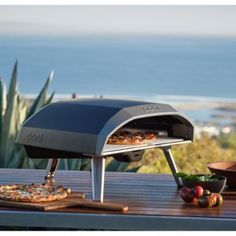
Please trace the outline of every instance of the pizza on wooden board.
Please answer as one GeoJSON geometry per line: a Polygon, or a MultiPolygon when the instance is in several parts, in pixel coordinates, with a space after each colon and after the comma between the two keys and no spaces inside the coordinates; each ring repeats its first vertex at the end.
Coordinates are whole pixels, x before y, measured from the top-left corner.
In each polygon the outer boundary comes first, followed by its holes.
{"type": "Polygon", "coordinates": [[[157,140],[157,135],[155,132],[147,131],[130,132],[128,131],[118,131],[110,137],[109,138],[107,144],[127,145],[131,145],[144,144],[153,142],[157,140]]]}
{"type": "Polygon", "coordinates": [[[45,202],[64,199],[65,198],[72,192],[69,188],[65,188],[62,186],[52,186],[48,184],[28,184],[30,185],[22,184],[14,184],[12,185],[0,185],[0,199],[3,200],[21,202],[25,202],[36,203],[45,202]]]}

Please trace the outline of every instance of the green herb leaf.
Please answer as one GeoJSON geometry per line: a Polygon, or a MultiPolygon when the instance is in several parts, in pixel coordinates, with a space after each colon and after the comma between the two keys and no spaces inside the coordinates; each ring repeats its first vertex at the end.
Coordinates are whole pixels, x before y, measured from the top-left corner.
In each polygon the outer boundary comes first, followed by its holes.
{"type": "Polygon", "coordinates": [[[188,175],[182,172],[179,172],[175,175],[178,177],[179,177],[183,178],[187,176],[188,175]]]}
{"type": "Polygon", "coordinates": [[[216,181],[218,180],[214,174],[210,175],[191,175],[193,174],[187,175],[186,173],[180,172],[176,174],[176,176],[181,178],[185,180],[192,180],[206,182],[211,182],[216,181]]]}

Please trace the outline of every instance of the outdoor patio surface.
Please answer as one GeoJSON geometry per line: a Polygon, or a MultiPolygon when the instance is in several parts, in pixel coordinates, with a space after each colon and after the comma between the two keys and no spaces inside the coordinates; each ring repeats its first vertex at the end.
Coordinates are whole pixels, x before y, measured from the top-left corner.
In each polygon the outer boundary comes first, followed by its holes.
{"type": "MultiPolygon", "coordinates": [[[[24,210],[2,207],[0,207],[0,226],[14,226],[29,227],[87,229],[128,230],[236,230],[236,191],[226,189],[223,193],[224,203],[222,207],[204,208],[200,208],[196,205],[184,203],[180,196],[172,175],[150,174],[143,174],[120,172],[105,172],[105,202],[113,202],[128,205],[129,209],[128,213],[120,213],[116,212],[95,210],[75,207],[45,212],[24,210]]],[[[73,191],[85,192],[88,199],[91,199],[91,181],[90,172],[80,171],[57,171],[55,179],[58,185],[63,185],[67,187],[71,187],[73,191]]],[[[15,169],[0,169],[0,184],[31,183],[42,183],[45,175],[45,170],[15,169]]]]}

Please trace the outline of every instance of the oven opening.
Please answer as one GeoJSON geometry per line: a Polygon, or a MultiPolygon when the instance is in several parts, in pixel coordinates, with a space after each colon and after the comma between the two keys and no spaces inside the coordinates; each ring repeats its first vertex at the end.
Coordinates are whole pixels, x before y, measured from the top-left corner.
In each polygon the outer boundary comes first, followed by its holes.
{"type": "Polygon", "coordinates": [[[107,142],[104,147],[103,154],[115,154],[132,151],[142,150],[150,148],[169,146],[180,143],[186,141],[192,140],[193,130],[191,124],[184,118],[180,116],[176,115],[164,115],[162,116],[158,116],[136,119],[126,124],[110,135],[107,142]],[[143,134],[146,140],[146,134],[151,135],[156,135],[153,139],[151,138],[144,142],[133,142],[133,136],[138,136],[143,134]],[[132,136],[131,140],[129,137],[132,136]]]}
{"type": "Polygon", "coordinates": [[[172,115],[166,115],[162,116],[158,116],[136,119],[126,124],[114,133],[115,134],[120,132],[124,132],[126,131],[131,133],[142,132],[152,132],[156,134],[158,138],[167,137],[189,139],[190,134],[191,130],[191,126],[184,122],[183,118],[179,116],[175,115],[171,116],[172,115]]]}

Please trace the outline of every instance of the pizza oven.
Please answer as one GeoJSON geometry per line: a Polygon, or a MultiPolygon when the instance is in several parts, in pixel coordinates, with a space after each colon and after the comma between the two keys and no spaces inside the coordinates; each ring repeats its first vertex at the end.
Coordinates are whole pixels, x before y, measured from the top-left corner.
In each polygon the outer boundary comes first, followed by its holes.
{"type": "Polygon", "coordinates": [[[178,186],[182,186],[180,180],[176,176],[177,168],[173,159],[170,148],[174,145],[192,142],[193,138],[193,126],[189,120],[177,112],[174,108],[167,104],[141,102],[139,101],[103,99],[88,99],[84,100],[62,101],[53,103],[45,107],[29,118],[23,125],[17,138],[17,143],[23,144],[29,157],[34,158],[49,159],[46,178],[47,181],[52,181],[58,164],[59,160],[65,158],[91,158],[92,188],[93,196],[93,200],[103,202],[105,163],[106,157],[111,156],[117,160],[128,162],[141,160],[144,150],[152,148],[159,148],[163,150],[176,182],[178,186]],[[107,144],[109,137],[118,131],[139,132],[153,132],[158,135],[156,141],[143,144],[119,145],[107,144]]]}

